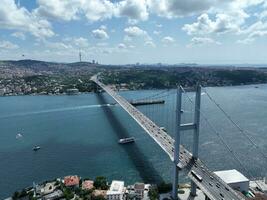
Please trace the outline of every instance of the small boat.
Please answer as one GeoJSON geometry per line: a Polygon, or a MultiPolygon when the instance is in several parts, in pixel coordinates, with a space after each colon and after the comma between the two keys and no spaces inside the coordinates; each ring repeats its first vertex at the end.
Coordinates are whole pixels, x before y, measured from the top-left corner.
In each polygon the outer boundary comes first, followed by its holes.
{"type": "Polygon", "coordinates": [[[160,127],[160,129],[166,132],[166,128],[164,127],[160,127]]]}
{"type": "Polygon", "coordinates": [[[16,136],[16,139],[19,139],[23,137],[22,134],[18,133],[16,136]]]}
{"type": "Polygon", "coordinates": [[[33,151],[37,151],[41,149],[41,147],[39,146],[35,146],[33,149],[33,151]]]}
{"type": "Polygon", "coordinates": [[[119,144],[125,144],[135,142],[135,141],[134,137],[131,137],[127,138],[123,138],[118,141],[119,144]]]}

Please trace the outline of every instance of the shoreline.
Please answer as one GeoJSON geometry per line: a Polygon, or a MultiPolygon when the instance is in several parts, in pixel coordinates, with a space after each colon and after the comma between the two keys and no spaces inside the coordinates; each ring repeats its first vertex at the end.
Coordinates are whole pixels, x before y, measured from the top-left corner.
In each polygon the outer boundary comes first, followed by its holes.
{"type": "MultiPolygon", "coordinates": [[[[79,92],[76,94],[58,93],[60,94],[44,94],[40,93],[24,94],[5,95],[0,95],[0,99],[2,97],[7,97],[24,96],[77,96],[87,94],[91,94],[96,92],[92,91],[89,91],[91,92],[79,92]]],[[[251,83],[253,84],[249,84],[233,85],[224,85],[216,86],[218,85],[211,86],[207,86],[203,88],[213,88],[230,87],[234,87],[251,86],[256,86],[254,87],[261,85],[266,85],[267,83],[251,83]]],[[[132,89],[122,90],[118,90],[118,92],[122,92],[143,91],[152,90],[150,91],[157,90],[173,90],[177,88],[151,88],[149,89],[132,89]]],[[[193,89],[193,87],[189,87],[189,89],[193,89]]]]}

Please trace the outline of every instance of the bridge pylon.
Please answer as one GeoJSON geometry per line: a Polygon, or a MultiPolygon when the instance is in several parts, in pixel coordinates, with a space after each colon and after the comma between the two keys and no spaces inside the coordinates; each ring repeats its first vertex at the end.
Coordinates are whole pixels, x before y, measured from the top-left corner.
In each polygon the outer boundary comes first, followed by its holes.
{"type": "MultiPolygon", "coordinates": [[[[179,184],[179,169],[178,169],[180,150],[180,132],[183,131],[188,130],[192,130],[194,131],[193,140],[193,150],[192,157],[193,161],[198,159],[199,139],[200,116],[201,94],[201,86],[197,85],[196,89],[195,102],[194,117],[194,121],[191,123],[185,124],[181,124],[182,106],[182,95],[184,90],[180,85],[177,90],[176,101],[176,113],[175,134],[174,155],[174,159],[173,161],[174,165],[174,169],[172,189],[172,199],[176,200],[178,197],[177,193],[179,184]]],[[[197,187],[195,183],[191,180],[191,190],[190,195],[192,196],[196,196],[196,191],[197,187]]]]}

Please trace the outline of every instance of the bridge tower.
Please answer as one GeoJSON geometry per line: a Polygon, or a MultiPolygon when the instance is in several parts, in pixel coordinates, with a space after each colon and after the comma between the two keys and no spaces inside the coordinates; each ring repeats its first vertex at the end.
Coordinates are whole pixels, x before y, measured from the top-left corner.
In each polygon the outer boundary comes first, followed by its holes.
{"type": "MultiPolygon", "coordinates": [[[[194,117],[194,121],[191,123],[185,124],[181,124],[181,117],[182,111],[181,107],[182,103],[182,95],[184,90],[183,90],[181,86],[179,86],[177,90],[176,109],[176,123],[175,130],[174,159],[173,161],[174,165],[173,183],[172,185],[173,189],[172,194],[172,198],[175,200],[178,198],[177,194],[179,179],[179,170],[178,166],[179,162],[180,146],[180,132],[183,131],[188,130],[192,130],[194,131],[193,140],[193,148],[192,159],[196,160],[198,159],[199,139],[200,114],[201,96],[201,86],[197,85],[196,89],[195,102],[194,117]]],[[[190,195],[192,196],[196,196],[196,191],[197,187],[195,183],[191,180],[191,191],[190,195]]]]}

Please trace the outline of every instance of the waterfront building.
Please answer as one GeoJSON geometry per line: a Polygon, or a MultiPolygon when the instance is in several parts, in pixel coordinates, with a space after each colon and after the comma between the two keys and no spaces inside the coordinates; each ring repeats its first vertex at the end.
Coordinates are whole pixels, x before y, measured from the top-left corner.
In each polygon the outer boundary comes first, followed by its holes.
{"type": "Polygon", "coordinates": [[[55,184],[55,182],[49,182],[44,184],[38,185],[36,185],[35,188],[36,195],[46,195],[51,193],[56,189],[55,184]]]}
{"type": "Polygon", "coordinates": [[[94,187],[94,181],[88,180],[84,180],[82,183],[82,189],[85,190],[92,190],[94,187]]]}
{"type": "Polygon", "coordinates": [[[127,187],[126,196],[127,196],[126,199],[139,200],[147,200],[149,199],[148,194],[149,190],[151,186],[150,184],[138,183],[133,184],[135,185],[131,185],[127,187]]]}
{"type": "Polygon", "coordinates": [[[0,88],[0,96],[2,96],[6,93],[6,89],[4,88],[0,88]]]}
{"type": "Polygon", "coordinates": [[[267,177],[260,177],[253,180],[250,180],[250,188],[251,188],[255,191],[259,191],[260,188],[264,193],[266,193],[267,195],[267,177]]]}
{"type": "Polygon", "coordinates": [[[98,197],[96,196],[101,196],[105,198],[106,200],[107,198],[107,190],[101,190],[97,189],[93,191],[93,196],[98,197]]]}
{"type": "Polygon", "coordinates": [[[124,200],[125,198],[125,192],[126,190],[124,186],[124,182],[122,181],[112,181],[112,183],[109,190],[107,192],[107,199],[110,200],[124,200]]]}
{"type": "Polygon", "coordinates": [[[75,95],[79,94],[79,90],[75,88],[71,89],[67,89],[66,92],[68,95],[75,95]]]}
{"type": "Polygon", "coordinates": [[[137,199],[143,199],[144,195],[145,185],[144,183],[135,183],[134,185],[134,189],[136,196],[137,199]]]}
{"type": "Polygon", "coordinates": [[[42,197],[43,200],[52,200],[61,199],[59,198],[63,197],[63,192],[60,190],[55,190],[55,191],[42,197]]]}
{"type": "Polygon", "coordinates": [[[79,185],[80,178],[79,177],[75,175],[76,176],[68,176],[64,177],[64,183],[66,187],[78,187],[79,185]]]}
{"type": "Polygon", "coordinates": [[[241,173],[235,169],[231,170],[229,170],[219,171],[213,172],[218,176],[226,183],[231,187],[236,190],[240,191],[241,192],[248,192],[249,188],[249,179],[247,178],[241,173]]]}

